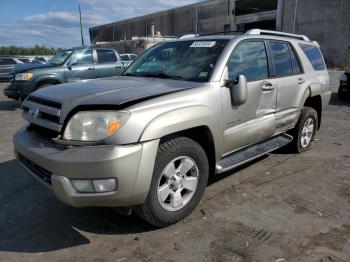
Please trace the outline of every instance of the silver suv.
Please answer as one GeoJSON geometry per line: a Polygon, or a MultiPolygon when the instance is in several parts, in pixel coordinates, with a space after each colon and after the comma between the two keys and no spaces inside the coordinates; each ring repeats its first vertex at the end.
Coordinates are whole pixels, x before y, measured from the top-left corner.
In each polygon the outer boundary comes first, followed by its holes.
{"type": "Polygon", "coordinates": [[[14,135],[15,152],[23,167],[36,178],[52,189],[61,201],[76,207],[90,206],[130,207],[151,224],[161,227],[174,223],[190,214],[200,201],[209,178],[227,171],[286,145],[296,152],[302,152],[310,148],[311,143],[320,126],[323,107],[329,103],[331,94],[329,76],[318,44],[304,36],[254,29],[243,35],[206,36],[187,38],[160,44],[148,50],[118,77],[107,79],[58,85],[39,90],[31,94],[23,103],[23,116],[29,122],[14,135]]]}

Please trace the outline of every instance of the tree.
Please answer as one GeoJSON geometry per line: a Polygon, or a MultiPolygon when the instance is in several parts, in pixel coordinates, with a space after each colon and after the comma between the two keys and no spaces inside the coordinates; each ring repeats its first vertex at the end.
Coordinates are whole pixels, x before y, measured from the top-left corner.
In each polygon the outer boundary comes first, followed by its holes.
{"type": "Polygon", "coordinates": [[[11,45],[12,46],[0,46],[0,55],[53,55],[58,51],[63,49],[61,48],[52,48],[54,47],[49,48],[45,46],[41,45],[36,45],[33,47],[25,48],[27,47],[19,47],[11,45]]]}

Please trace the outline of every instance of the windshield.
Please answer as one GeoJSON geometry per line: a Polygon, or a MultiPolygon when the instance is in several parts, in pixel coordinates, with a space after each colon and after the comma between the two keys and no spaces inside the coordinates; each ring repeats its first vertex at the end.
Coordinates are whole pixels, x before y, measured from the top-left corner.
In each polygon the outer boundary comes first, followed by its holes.
{"type": "Polygon", "coordinates": [[[228,40],[224,40],[199,40],[168,42],[154,47],[147,51],[123,73],[123,75],[130,76],[167,78],[199,82],[207,82],[209,79],[217,61],[228,40]]]}
{"type": "Polygon", "coordinates": [[[74,51],[70,50],[64,50],[56,53],[54,57],[53,56],[49,62],[49,63],[55,65],[62,65],[69,57],[72,53],[74,51]]]}

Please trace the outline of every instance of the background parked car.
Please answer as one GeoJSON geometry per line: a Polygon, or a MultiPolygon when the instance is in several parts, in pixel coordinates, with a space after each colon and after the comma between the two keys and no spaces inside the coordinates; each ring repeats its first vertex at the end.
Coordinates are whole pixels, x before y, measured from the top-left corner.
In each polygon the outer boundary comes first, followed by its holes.
{"type": "Polygon", "coordinates": [[[338,97],[342,100],[350,97],[350,70],[347,70],[345,73],[340,76],[340,85],[338,91],[338,97]]]}
{"type": "Polygon", "coordinates": [[[119,55],[114,49],[91,47],[77,47],[79,48],[68,49],[60,51],[46,64],[23,64],[15,68],[10,78],[12,83],[4,90],[4,93],[7,97],[17,99],[23,99],[31,93],[39,88],[57,84],[88,79],[93,79],[120,75],[124,68],[123,63],[119,55]]]}
{"type": "Polygon", "coordinates": [[[138,56],[134,54],[122,54],[120,55],[122,62],[123,60],[124,65],[127,66],[133,62],[138,56]]]}
{"type": "Polygon", "coordinates": [[[23,62],[16,58],[8,57],[0,57],[0,80],[9,80],[10,74],[14,69],[15,65],[19,64],[23,64],[23,62]]]}

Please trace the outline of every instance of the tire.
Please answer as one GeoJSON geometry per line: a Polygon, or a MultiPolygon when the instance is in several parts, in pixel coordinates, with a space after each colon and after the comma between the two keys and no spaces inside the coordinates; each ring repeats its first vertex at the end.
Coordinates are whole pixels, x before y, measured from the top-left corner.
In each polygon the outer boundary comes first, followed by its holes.
{"type": "Polygon", "coordinates": [[[201,146],[193,140],[185,137],[177,137],[161,143],[158,149],[154,170],[149,192],[145,202],[140,206],[134,208],[138,215],[152,225],[159,227],[165,227],[177,222],[190,214],[198,204],[204,192],[208,181],[209,171],[209,167],[207,155],[201,146]],[[191,188],[185,182],[191,180],[192,189],[196,179],[197,179],[195,190],[187,190],[186,187],[191,188]],[[181,183],[174,178],[178,176],[177,170],[182,170],[180,177],[183,175],[184,178],[181,183]],[[161,200],[161,189],[165,188],[169,194],[166,198],[167,193],[164,194],[164,201],[161,200]],[[176,201],[175,195],[178,196],[181,190],[181,201],[176,201]],[[172,174],[175,174],[175,176],[168,177],[172,174]],[[174,164],[175,169],[171,169],[174,164]],[[172,170],[176,172],[169,172],[172,170]]]}
{"type": "Polygon", "coordinates": [[[302,110],[301,114],[300,114],[298,122],[296,126],[290,133],[293,137],[293,140],[290,146],[293,151],[297,153],[301,153],[309,149],[310,148],[315,135],[316,135],[318,128],[318,115],[315,109],[308,107],[304,107],[302,110]],[[308,128],[309,132],[305,132],[305,126],[308,121],[312,122],[313,126],[312,130],[308,128]],[[307,136],[304,134],[308,134],[307,136]]]}

